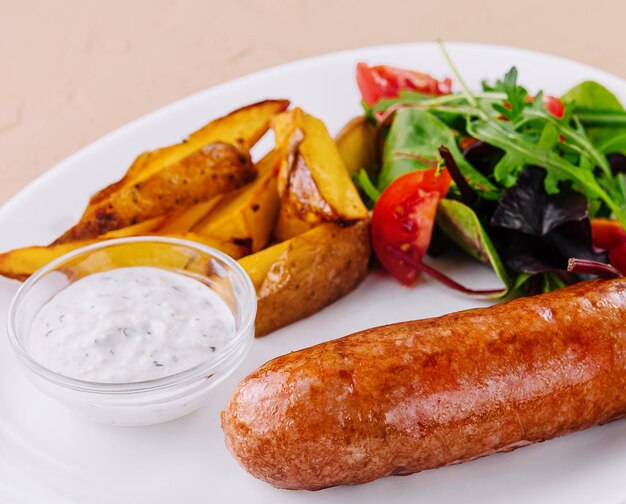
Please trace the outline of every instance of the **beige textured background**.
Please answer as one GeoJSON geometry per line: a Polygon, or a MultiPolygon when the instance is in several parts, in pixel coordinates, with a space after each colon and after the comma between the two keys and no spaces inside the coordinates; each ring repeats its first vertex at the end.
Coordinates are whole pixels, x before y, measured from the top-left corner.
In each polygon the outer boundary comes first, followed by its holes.
{"type": "Polygon", "coordinates": [[[625,37],[626,3],[622,0],[415,0],[411,1],[337,0],[38,0],[0,0],[0,203],[58,161],[102,135],[143,114],[193,92],[246,73],[312,55],[369,45],[437,39],[494,43],[537,49],[582,61],[626,77],[625,37]]]}

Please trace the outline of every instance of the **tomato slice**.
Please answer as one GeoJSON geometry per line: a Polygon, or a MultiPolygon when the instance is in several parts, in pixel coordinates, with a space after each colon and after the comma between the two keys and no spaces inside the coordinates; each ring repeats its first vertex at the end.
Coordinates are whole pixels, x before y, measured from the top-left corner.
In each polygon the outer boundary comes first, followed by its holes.
{"type": "Polygon", "coordinates": [[[363,99],[368,106],[374,106],[380,99],[397,97],[401,90],[411,90],[434,96],[450,94],[452,83],[450,78],[438,80],[428,74],[384,65],[370,67],[365,63],[357,63],[356,80],[363,99]]]}
{"type": "Polygon", "coordinates": [[[396,248],[408,254],[417,260],[422,260],[430,244],[438,202],[447,192],[452,180],[446,168],[439,173],[435,169],[416,171],[400,176],[385,189],[374,207],[372,221],[372,242],[375,253],[386,270],[402,283],[409,286],[414,284],[417,278],[418,271],[401,260],[389,249],[396,248]]]}
{"type": "Polygon", "coordinates": [[[604,250],[610,250],[619,245],[626,243],[626,232],[620,223],[614,220],[602,218],[591,219],[592,237],[592,242],[594,247],[604,250]]]}

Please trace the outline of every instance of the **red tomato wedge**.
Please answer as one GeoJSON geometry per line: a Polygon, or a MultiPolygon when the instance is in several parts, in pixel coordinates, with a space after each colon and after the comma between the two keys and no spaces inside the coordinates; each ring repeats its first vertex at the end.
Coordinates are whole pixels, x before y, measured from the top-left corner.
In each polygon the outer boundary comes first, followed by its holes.
{"type": "Polygon", "coordinates": [[[610,250],[619,245],[626,243],[626,232],[620,223],[614,220],[602,218],[591,219],[592,237],[592,242],[594,247],[604,250],[610,250]]]}
{"type": "Polygon", "coordinates": [[[368,106],[374,106],[380,99],[397,97],[401,90],[411,90],[434,96],[450,94],[452,83],[450,78],[438,80],[428,74],[384,65],[370,67],[365,63],[357,63],[356,80],[363,99],[368,106]]]}
{"type": "Polygon", "coordinates": [[[372,242],[375,253],[386,270],[402,283],[409,286],[414,284],[417,278],[418,271],[398,258],[390,249],[399,249],[419,261],[423,258],[430,244],[438,202],[447,192],[452,180],[446,168],[437,173],[437,169],[415,171],[398,177],[384,190],[374,207],[372,221],[372,242]]]}
{"type": "Polygon", "coordinates": [[[618,221],[602,218],[591,219],[592,237],[593,246],[599,249],[608,251],[611,265],[626,276],[626,231],[618,221]]]}

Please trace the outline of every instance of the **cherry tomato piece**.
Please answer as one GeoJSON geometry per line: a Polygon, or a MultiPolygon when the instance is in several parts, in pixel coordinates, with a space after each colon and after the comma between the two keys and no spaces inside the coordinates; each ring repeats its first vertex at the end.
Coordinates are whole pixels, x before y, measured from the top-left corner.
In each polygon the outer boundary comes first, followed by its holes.
{"type": "Polygon", "coordinates": [[[372,241],[374,250],[381,263],[397,280],[406,285],[413,285],[417,278],[418,271],[405,263],[389,250],[396,248],[410,255],[417,260],[422,260],[430,244],[438,202],[447,192],[452,180],[446,168],[438,172],[434,169],[411,172],[395,179],[383,192],[374,207],[372,221],[372,241]]]}
{"type": "Polygon", "coordinates": [[[604,250],[610,250],[619,245],[626,243],[626,232],[620,223],[614,220],[602,218],[591,219],[592,237],[592,242],[594,247],[604,250]]]}
{"type": "Polygon", "coordinates": [[[401,90],[411,90],[434,96],[449,94],[451,90],[452,80],[447,78],[440,81],[425,73],[383,65],[371,67],[365,63],[357,63],[356,80],[363,99],[368,106],[374,106],[381,98],[396,98],[401,90]]]}
{"type": "Polygon", "coordinates": [[[624,275],[626,275],[626,242],[624,242],[618,245],[617,245],[609,250],[609,258],[611,265],[621,272],[624,275]]]}
{"type": "Polygon", "coordinates": [[[564,106],[562,102],[559,98],[553,96],[545,95],[543,97],[543,102],[545,106],[547,111],[556,118],[561,119],[564,115],[564,106]]]}

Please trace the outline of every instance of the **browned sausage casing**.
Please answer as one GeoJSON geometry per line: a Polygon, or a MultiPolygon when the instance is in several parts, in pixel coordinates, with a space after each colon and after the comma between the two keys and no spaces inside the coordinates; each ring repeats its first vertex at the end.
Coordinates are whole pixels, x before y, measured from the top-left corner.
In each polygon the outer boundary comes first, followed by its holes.
{"type": "Polygon", "coordinates": [[[406,474],[463,461],[541,441],[621,417],[626,413],[626,279],[588,282],[543,295],[521,299],[483,309],[468,310],[440,317],[374,328],[273,359],[245,379],[237,389],[221,419],[228,448],[244,468],[254,476],[281,488],[314,490],[341,484],[358,484],[395,474],[406,474]]]}

